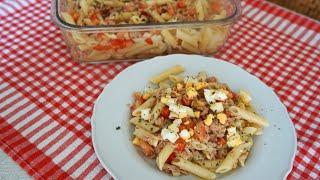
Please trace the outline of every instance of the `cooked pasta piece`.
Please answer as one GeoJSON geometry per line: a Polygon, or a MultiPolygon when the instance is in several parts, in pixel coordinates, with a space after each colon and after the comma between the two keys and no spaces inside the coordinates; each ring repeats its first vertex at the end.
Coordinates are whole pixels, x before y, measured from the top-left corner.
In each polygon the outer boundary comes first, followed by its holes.
{"type": "Polygon", "coordinates": [[[159,138],[150,132],[138,127],[136,127],[133,133],[133,134],[141,139],[146,141],[151,145],[155,147],[157,146],[159,139],[159,138]]]}
{"type": "Polygon", "coordinates": [[[156,101],[156,98],[152,97],[148,99],[145,101],[145,102],[135,109],[132,113],[133,116],[140,116],[141,110],[148,108],[149,108],[153,107],[156,101]]]}
{"type": "Polygon", "coordinates": [[[131,123],[146,130],[151,132],[154,133],[158,131],[159,131],[160,128],[156,126],[155,126],[148,122],[138,117],[135,117],[131,119],[130,122],[131,123]]]}
{"type": "Polygon", "coordinates": [[[179,65],[177,65],[173,67],[168,69],[160,74],[155,76],[150,79],[151,82],[157,84],[166,79],[171,75],[179,74],[180,73],[184,72],[185,69],[181,66],[179,65]]]}
{"type": "Polygon", "coordinates": [[[206,179],[215,179],[216,176],[215,173],[212,172],[207,169],[202,167],[197,164],[191,162],[181,158],[177,160],[172,162],[172,164],[177,166],[183,170],[187,171],[200,177],[206,179]]]}
{"type": "Polygon", "coordinates": [[[252,142],[247,142],[249,143],[244,143],[238,146],[237,146],[231,150],[223,161],[221,165],[217,168],[215,172],[218,173],[225,173],[231,170],[236,165],[238,161],[240,156],[251,148],[252,144],[252,142]]]}
{"type": "Polygon", "coordinates": [[[235,106],[231,106],[233,107],[230,107],[230,110],[233,115],[241,117],[241,118],[246,120],[250,122],[258,124],[258,125],[266,127],[270,125],[269,124],[267,120],[259,116],[258,115],[246,110],[240,108],[235,106]]]}
{"type": "Polygon", "coordinates": [[[164,165],[167,160],[172,153],[173,153],[174,149],[173,145],[169,143],[167,144],[166,144],[160,152],[156,159],[156,161],[158,168],[162,171],[164,165]]]}

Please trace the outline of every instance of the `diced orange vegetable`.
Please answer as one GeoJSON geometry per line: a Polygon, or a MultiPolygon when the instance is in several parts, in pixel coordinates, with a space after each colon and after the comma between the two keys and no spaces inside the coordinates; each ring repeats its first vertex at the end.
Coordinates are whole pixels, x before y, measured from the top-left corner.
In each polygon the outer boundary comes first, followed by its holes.
{"type": "Polygon", "coordinates": [[[99,44],[95,46],[94,45],[93,49],[98,51],[102,51],[111,49],[111,47],[109,46],[107,46],[99,44]]]}
{"type": "Polygon", "coordinates": [[[180,152],[184,151],[184,150],[186,146],[185,141],[181,138],[180,138],[174,143],[176,144],[176,148],[175,149],[180,152]]]}
{"type": "Polygon", "coordinates": [[[185,1],[186,0],[179,0],[177,3],[177,7],[180,8],[184,8],[186,6],[185,1]]]}
{"type": "Polygon", "coordinates": [[[133,45],[134,42],[131,40],[117,39],[113,39],[115,40],[110,40],[110,45],[115,49],[122,49],[129,46],[133,45]]]}
{"type": "Polygon", "coordinates": [[[174,15],[174,9],[172,5],[170,4],[168,4],[168,10],[167,10],[169,15],[172,16],[174,15]]]}
{"type": "Polygon", "coordinates": [[[168,158],[166,161],[166,163],[172,164],[170,163],[176,158],[176,154],[173,152],[168,158]]]}
{"type": "Polygon", "coordinates": [[[151,38],[150,37],[145,40],[147,44],[153,45],[153,42],[151,38]]]}
{"type": "Polygon", "coordinates": [[[225,139],[226,138],[221,137],[223,138],[219,138],[218,136],[217,140],[219,145],[225,145],[227,143],[225,139]]]}
{"type": "Polygon", "coordinates": [[[168,106],[164,106],[161,112],[161,116],[166,119],[167,118],[169,117],[170,113],[169,107],[168,106]]]}
{"type": "Polygon", "coordinates": [[[215,13],[217,13],[221,10],[221,6],[220,3],[215,1],[216,2],[212,2],[210,6],[212,11],[215,13]]]}
{"type": "Polygon", "coordinates": [[[78,20],[80,16],[78,12],[74,11],[71,11],[70,13],[74,20],[75,21],[77,21],[78,20]]]}

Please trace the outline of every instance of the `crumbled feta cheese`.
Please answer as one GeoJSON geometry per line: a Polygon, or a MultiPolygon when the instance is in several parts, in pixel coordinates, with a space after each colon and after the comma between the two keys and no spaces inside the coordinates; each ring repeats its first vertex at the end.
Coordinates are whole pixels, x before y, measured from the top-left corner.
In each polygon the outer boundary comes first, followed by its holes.
{"type": "Polygon", "coordinates": [[[175,126],[181,126],[179,125],[183,122],[182,121],[181,119],[175,119],[173,122],[173,124],[177,125],[175,126]]]}
{"type": "Polygon", "coordinates": [[[225,101],[228,97],[226,93],[222,91],[219,90],[217,91],[213,94],[213,98],[216,100],[221,101],[225,101]]]}
{"type": "Polygon", "coordinates": [[[188,89],[187,87],[186,93],[188,97],[188,98],[192,99],[196,97],[198,94],[196,90],[194,89],[196,88],[190,87],[188,89]]]}
{"type": "MultiPolygon", "coordinates": [[[[188,109],[188,107],[180,105],[172,104],[169,105],[169,110],[177,114],[179,118],[183,118],[188,116],[188,110],[190,114],[190,109],[188,109]]],[[[191,108],[192,114],[193,112],[191,108]]]]}
{"type": "Polygon", "coordinates": [[[162,139],[164,140],[168,140],[172,143],[176,143],[174,142],[179,138],[178,134],[166,128],[164,128],[163,130],[162,128],[161,135],[162,139]]]}
{"type": "Polygon", "coordinates": [[[185,110],[185,109],[180,108],[178,105],[174,104],[170,104],[169,106],[169,110],[172,112],[173,112],[177,114],[179,118],[183,118],[187,116],[187,114],[185,110]]]}
{"type": "Polygon", "coordinates": [[[210,104],[214,102],[215,102],[215,100],[212,94],[212,90],[206,89],[204,89],[204,94],[206,101],[210,104]]]}
{"type": "Polygon", "coordinates": [[[191,136],[188,130],[184,129],[183,129],[179,134],[182,139],[187,140],[191,137],[191,136]]]}
{"type": "Polygon", "coordinates": [[[150,110],[152,109],[149,108],[145,108],[147,109],[142,109],[141,112],[141,118],[144,120],[149,120],[150,118],[150,110]]]}
{"type": "Polygon", "coordinates": [[[210,104],[210,109],[214,112],[219,113],[224,111],[224,108],[222,102],[219,102],[215,103],[211,105],[210,104]]]}
{"type": "Polygon", "coordinates": [[[235,147],[243,143],[239,134],[237,133],[236,128],[237,127],[231,127],[226,130],[228,131],[227,138],[227,145],[230,147],[235,147]]]}
{"type": "Polygon", "coordinates": [[[210,126],[212,124],[214,116],[212,114],[208,114],[205,120],[204,119],[204,124],[208,126],[210,126]]]}

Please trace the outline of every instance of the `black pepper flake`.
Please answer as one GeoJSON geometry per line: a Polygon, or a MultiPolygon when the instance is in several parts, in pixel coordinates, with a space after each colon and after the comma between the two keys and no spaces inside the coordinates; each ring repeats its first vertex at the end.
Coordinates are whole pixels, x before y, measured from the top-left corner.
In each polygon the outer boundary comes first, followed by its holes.
{"type": "Polygon", "coordinates": [[[117,125],[116,130],[120,130],[120,126],[118,126],[117,125]]]}
{"type": "Polygon", "coordinates": [[[279,127],[278,130],[281,130],[279,127]]]}
{"type": "Polygon", "coordinates": [[[150,130],[153,131],[153,127],[151,127],[150,130]]]}
{"type": "Polygon", "coordinates": [[[276,127],[275,123],[273,126],[274,127],[276,127]]]}
{"type": "Polygon", "coordinates": [[[266,143],[263,144],[266,145],[266,143]]]}

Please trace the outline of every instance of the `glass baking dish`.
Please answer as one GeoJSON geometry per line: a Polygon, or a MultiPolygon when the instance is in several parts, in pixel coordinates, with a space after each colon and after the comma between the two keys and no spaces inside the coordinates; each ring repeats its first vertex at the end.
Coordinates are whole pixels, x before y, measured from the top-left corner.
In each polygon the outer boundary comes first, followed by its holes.
{"type": "Polygon", "coordinates": [[[240,0],[147,0],[143,1],[111,0],[53,0],[51,12],[52,20],[61,30],[72,58],[78,62],[96,63],[122,61],[139,60],[156,56],[179,53],[190,54],[213,55],[224,45],[232,25],[238,20],[241,15],[240,0]],[[127,10],[128,3],[133,7],[137,6],[138,12],[127,10]],[[139,9],[141,2],[145,2],[147,9],[139,9]],[[185,9],[180,9],[180,2],[189,3],[181,7],[185,9]],[[123,7],[114,7],[115,3],[123,5],[123,7]],[[172,6],[175,11],[168,12],[172,6]],[[119,11],[124,8],[125,12],[119,11]],[[133,4],[138,2],[139,6],[133,4]],[[147,10],[149,14],[143,13],[147,10]],[[207,13],[204,17],[203,12],[207,13]],[[156,15],[152,14],[154,10],[156,15]]]}

